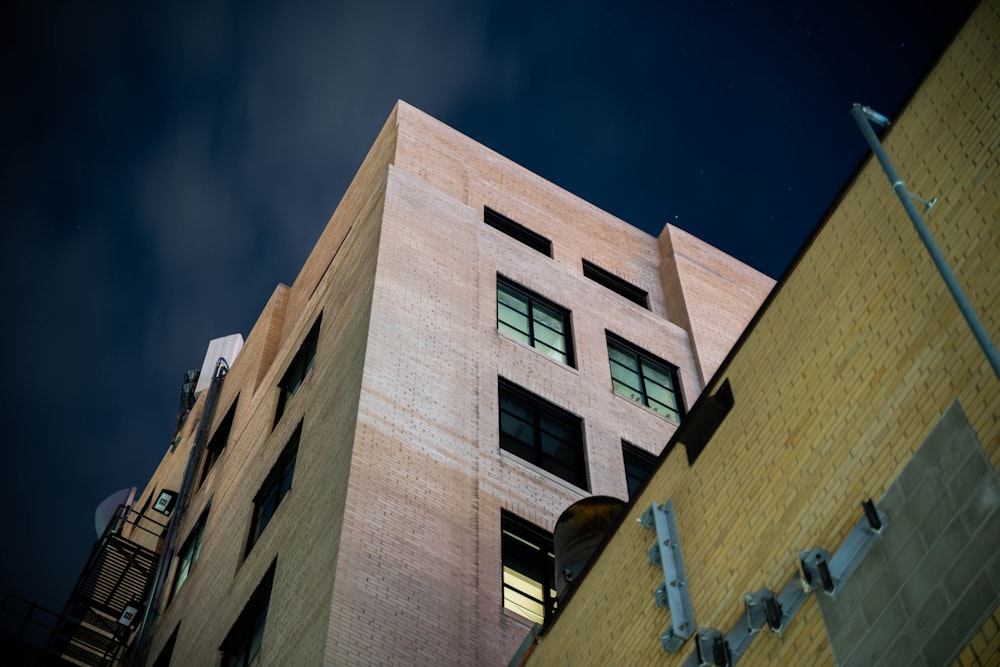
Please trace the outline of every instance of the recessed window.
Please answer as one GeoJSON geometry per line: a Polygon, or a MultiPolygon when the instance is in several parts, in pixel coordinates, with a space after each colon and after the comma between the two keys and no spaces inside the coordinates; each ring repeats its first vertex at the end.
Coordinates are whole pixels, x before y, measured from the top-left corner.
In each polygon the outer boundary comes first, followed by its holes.
{"type": "Polygon", "coordinates": [[[596,265],[584,259],[582,263],[584,276],[600,284],[606,288],[649,310],[648,293],[644,290],[631,284],[596,265]]]}
{"type": "Polygon", "coordinates": [[[682,407],[677,393],[678,383],[675,368],[666,362],[615,336],[609,332],[607,336],[607,341],[613,386],[616,393],[648,407],[655,412],[679,423],[682,414],[682,407]]]}
{"type": "Polygon", "coordinates": [[[255,664],[261,649],[276,564],[275,559],[236,620],[219,649],[223,656],[222,667],[248,667],[255,664]]]}
{"type": "Polygon", "coordinates": [[[552,257],[551,244],[550,240],[507,217],[487,207],[484,207],[484,223],[494,228],[547,256],[552,257]]]}
{"type": "Polygon", "coordinates": [[[501,378],[499,382],[500,421],[500,444],[501,448],[583,489],[588,490],[583,440],[583,424],[582,419],[501,378]]]}
{"type": "Polygon", "coordinates": [[[499,331],[517,340],[538,350],[547,356],[567,365],[573,365],[569,312],[531,291],[517,285],[498,275],[497,280],[497,326],[499,331]]]}
{"type": "Polygon", "coordinates": [[[172,601],[187,579],[192,568],[197,561],[199,557],[211,502],[209,502],[185,541],[178,554],[176,574],[169,595],[168,604],[172,601]]]}
{"type": "Polygon", "coordinates": [[[176,644],[179,631],[179,622],[175,627],[173,631],[154,662],[152,663],[152,667],[169,667],[173,652],[176,644]]]}
{"type": "Polygon", "coordinates": [[[555,606],[556,592],[554,585],[554,564],[553,543],[551,534],[511,513],[502,510],[501,522],[502,534],[501,549],[503,573],[503,603],[505,608],[536,623],[544,623],[550,616],[555,606]]]}
{"type": "Polygon", "coordinates": [[[257,493],[254,499],[254,509],[246,552],[249,553],[255,543],[271,519],[274,513],[291,488],[293,479],[302,427],[300,423],[257,493]]]}
{"type": "Polygon", "coordinates": [[[279,383],[279,396],[275,419],[276,425],[286,409],[288,401],[295,396],[314,364],[316,356],[321,316],[315,322],[279,383]]]}
{"type": "Polygon", "coordinates": [[[209,442],[206,448],[205,459],[199,484],[203,483],[211,469],[221,455],[227,444],[230,435],[238,400],[238,396],[232,403],[225,416],[216,429],[209,442]]]}
{"type": "Polygon", "coordinates": [[[633,499],[639,488],[652,471],[656,463],[656,457],[649,453],[623,440],[622,447],[625,472],[629,499],[633,499]]]}

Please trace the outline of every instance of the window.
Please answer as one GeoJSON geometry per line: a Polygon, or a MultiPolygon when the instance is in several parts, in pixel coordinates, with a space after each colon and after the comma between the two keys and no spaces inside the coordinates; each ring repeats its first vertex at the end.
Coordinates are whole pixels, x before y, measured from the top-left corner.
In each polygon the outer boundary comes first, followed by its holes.
{"type": "Polygon", "coordinates": [[[552,257],[551,241],[526,227],[487,207],[484,207],[484,223],[494,228],[547,256],[552,257]]]}
{"type": "Polygon", "coordinates": [[[179,551],[176,573],[167,603],[169,605],[186,581],[191,569],[198,560],[209,512],[211,505],[211,500],[208,504],[179,551]]]}
{"type": "Polygon", "coordinates": [[[622,446],[625,472],[629,499],[631,500],[645,479],[652,471],[656,463],[656,458],[651,454],[623,440],[622,446]]]}
{"type": "Polygon", "coordinates": [[[255,664],[260,653],[276,564],[274,560],[227,635],[219,649],[223,655],[222,667],[248,667],[255,664]]]}
{"type": "Polygon", "coordinates": [[[606,288],[649,310],[648,299],[648,293],[640,288],[633,285],[588,261],[584,259],[582,263],[584,276],[600,284],[606,288]]]}
{"type": "Polygon", "coordinates": [[[254,498],[254,509],[246,552],[249,553],[285,496],[290,491],[296,463],[297,453],[302,427],[300,423],[272,469],[254,498]]]}
{"type": "Polygon", "coordinates": [[[521,287],[498,275],[497,280],[497,326],[499,331],[525,344],[535,348],[547,356],[568,365],[573,365],[569,315],[568,311],[521,287]]]}
{"type": "Polygon", "coordinates": [[[209,442],[206,448],[205,459],[199,484],[204,483],[205,479],[227,445],[231,430],[238,400],[238,395],[231,405],[225,416],[216,429],[209,442]]]}
{"type": "Polygon", "coordinates": [[[677,394],[676,370],[666,362],[637,348],[608,332],[607,339],[612,381],[616,393],[648,407],[655,412],[679,423],[682,411],[677,394]]]}
{"type": "Polygon", "coordinates": [[[583,489],[588,489],[584,456],[582,419],[501,378],[499,382],[500,422],[500,444],[501,448],[583,489]]]}
{"type": "Polygon", "coordinates": [[[551,534],[511,513],[502,510],[501,523],[502,532],[501,553],[503,572],[503,603],[505,608],[536,623],[544,623],[554,609],[556,594],[554,583],[554,554],[551,534]]]}
{"type": "Polygon", "coordinates": [[[277,424],[284,412],[288,401],[296,394],[315,362],[321,318],[321,315],[315,323],[303,342],[279,384],[279,396],[276,414],[274,423],[277,424]]]}
{"type": "Polygon", "coordinates": [[[176,644],[179,631],[179,623],[178,623],[154,662],[152,663],[152,667],[169,667],[173,652],[176,644]]]}

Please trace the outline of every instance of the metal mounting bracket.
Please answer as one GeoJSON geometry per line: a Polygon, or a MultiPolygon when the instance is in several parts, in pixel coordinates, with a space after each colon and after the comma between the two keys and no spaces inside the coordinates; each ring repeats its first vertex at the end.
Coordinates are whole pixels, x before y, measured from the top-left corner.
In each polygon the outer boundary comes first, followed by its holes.
{"type": "Polygon", "coordinates": [[[664,650],[672,652],[678,650],[685,641],[695,633],[696,628],[693,610],[687,584],[687,580],[675,518],[672,499],[664,505],[653,504],[643,515],[641,521],[644,528],[656,530],[657,540],[647,555],[651,565],[661,565],[664,576],[663,581],[654,593],[654,598],[658,606],[670,609],[671,625],[660,637],[664,650]]]}

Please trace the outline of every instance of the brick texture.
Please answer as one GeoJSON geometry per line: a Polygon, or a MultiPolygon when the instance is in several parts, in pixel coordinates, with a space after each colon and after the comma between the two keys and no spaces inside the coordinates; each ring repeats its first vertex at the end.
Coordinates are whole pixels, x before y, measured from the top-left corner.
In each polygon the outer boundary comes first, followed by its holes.
{"type": "MultiPolygon", "coordinates": [[[[664,654],[658,639],[669,623],[669,613],[654,606],[652,594],[663,574],[645,561],[653,536],[635,523],[649,503],[674,500],[697,623],[728,632],[741,617],[744,594],[766,587],[780,591],[795,574],[798,550],[820,546],[834,552],[860,517],[859,501],[883,495],[951,403],[959,401],[995,469],[1000,466],[1000,384],[939,277],[877,162],[868,162],[715,382],[730,380],[736,404],[692,467],[681,446],[671,452],[548,632],[534,648],[528,665],[581,665],[680,664],[693,650],[690,641],[678,655],[664,654]]],[[[884,139],[886,150],[911,190],[940,200],[925,219],[993,340],[1000,340],[1000,132],[1000,1],[983,2],[884,139]]],[[[739,664],[834,664],[834,659],[815,598],[811,596],[780,637],[766,632],[754,640],[739,664]]],[[[955,664],[997,664],[997,616],[994,612],[964,650],[955,664]]]]}

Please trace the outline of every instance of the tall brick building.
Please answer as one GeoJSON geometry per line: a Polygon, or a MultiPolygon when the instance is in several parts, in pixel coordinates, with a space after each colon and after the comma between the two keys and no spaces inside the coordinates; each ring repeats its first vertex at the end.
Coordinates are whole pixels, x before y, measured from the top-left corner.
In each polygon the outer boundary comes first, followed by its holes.
{"type": "Polygon", "coordinates": [[[124,526],[121,533],[156,554],[168,551],[161,595],[150,602],[143,642],[124,637],[114,651],[143,643],[145,664],[205,665],[220,664],[281,664],[507,664],[534,623],[552,613],[551,601],[550,530],[567,505],[593,494],[627,499],[773,286],[772,280],[670,225],[655,239],[536,176],[402,102],[397,105],[293,285],[277,287],[223,380],[201,393],[133,511],[151,531],[124,526]],[[165,541],[150,520],[175,524],[165,541]]]}
{"type": "MultiPolygon", "coordinates": [[[[711,380],[639,493],[537,640],[524,644],[521,663],[528,665],[861,665],[1000,665],[1000,382],[931,261],[877,160],[866,163],[711,380]]],[[[882,140],[906,188],[937,203],[923,216],[995,346],[1000,332],[1000,1],[982,2],[882,140]]]]}

